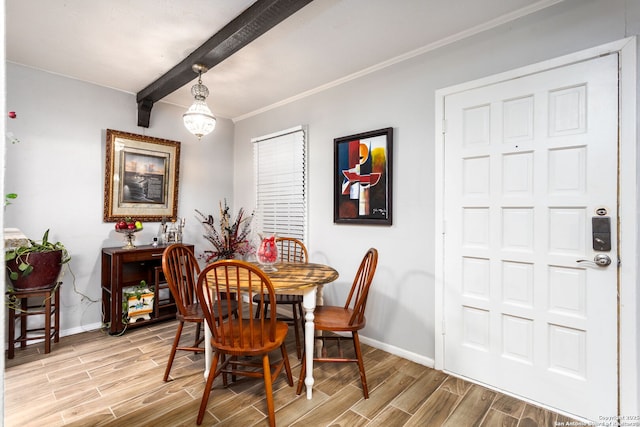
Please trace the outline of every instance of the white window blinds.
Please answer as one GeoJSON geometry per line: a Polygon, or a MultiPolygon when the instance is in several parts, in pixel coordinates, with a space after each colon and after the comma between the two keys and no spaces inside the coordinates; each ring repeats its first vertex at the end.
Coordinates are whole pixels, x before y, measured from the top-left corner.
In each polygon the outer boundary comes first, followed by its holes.
{"type": "Polygon", "coordinates": [[[254,146],[254,161],[256,185],[256,230],[266,233],[274,233],[282,237],[294,237],[304,242],[306,231],[306,162],[305,153],[306,149],[305,132],[301,125],[281,132],[252,139],[254,146]]]}

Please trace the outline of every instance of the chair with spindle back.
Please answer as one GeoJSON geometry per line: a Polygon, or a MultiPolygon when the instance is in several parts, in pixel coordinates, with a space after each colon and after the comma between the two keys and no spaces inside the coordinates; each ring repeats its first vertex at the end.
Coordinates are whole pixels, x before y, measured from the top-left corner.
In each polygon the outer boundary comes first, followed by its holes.
{"type": "MultiPolygon", "coordinates": [[[[293,325],[294,329],[296,344],[296,353],[299,360],[302,355],[301,335],[300,330],[304,331],[302,324],[304,320],[304,314],[302,304],[303,300],[301,295],[277,294],[275,300],[276,306],[291,305],[292,317],[279,314],[278,320],[281,320],[293,325]]],[[[308,263],[308,253],[304,244],[299,239],[288,237],[277,237],[276,244],[278,251],[278,260],[281,262],[291,262],[308,263]]],[[[271,303],[270,299],[265,299],[264,311],[266,311],[271,303]]],[[[258,316],[258,311],[255,315],[258,316]]]]}
{"type": "MultiPolygon", "coordinates": [[[[205,338],[201,335],[201,328],[204,321],[204,317],[196,296],[195,286],[200,270],[196,257],[187,246],[177,243],[166,248],[162,257],[162,270],[177,308],[176,317],[179,322],[165,371],[163,380],[167,382],[177,350],[196,352],[203,352],[204,348],[199,346],[205,338]],[[195,341],[192,346],[180,346],[180,341],[185,322],[196,323],[195,341]]],[[[234,306],[237,311],[237,303],[233,302],[234,306]]]]}
{"type": "Polygon", "coordinates": [[[275,416],[273,394],[273,383],[284,366],[289,386],[293,386],[291,370],[285,344],[288,327],[287,323],[276,320],[276,306],[272,305],[267,316],[263,310],[259,310],[257,319],[252,316],[255,305],[263,306],[265,297],[274,300],[275,296],[274,286],[268,276],[256,266],[240,260],[221,260],[208,265],[200,273],[197,286],[197,293],[206,322],[212,332],[211,345],[214,351],[214,355],[205,386],[197,420],[198,426],[202,423],[214,379],[222,373],[224,387],[228,386],[228,377],[230,373],[233,381],[237,375],[262,378],[264,382],[268,417],[270,426],[275,426],[275,416]],[[236,294],[245,293],[249,298],[238,298],[238,318],[231,317],[233,309],[230,303],[220,297],[230,292],[236,294]],[[282,358],[273,362],[268,353],[279,349],[282,358]],[[247,357],[260,357],[261,362],[253,361],[247,357]],[[259,300],[254,303],[254,296],[259,300]]]}
{"type": "MultiPolygon", "coordinates": [[[[346,358],[341,354],[337,357],[322,356],[313,358],[314,362],[348,362],[357,363],[361,379],[365,399],[369,397],[363,360],[358,333],[366,325],[365,310],[370,287],[377,267],[378,253],[375,248],[370,248],[362,260],[353,282],[351,289],[344,306],[317,306],[314,313],[314,327],[316,331],[321,331],[323,335],[319,338],[323,340],[335,340],[348,339],[353,342],[356,358],[346,358]],[[325,336],[324,332],[350,332],[352,337],[337,335],[325,336]]],[[[302,387],[306,372],[305,358],[303,356],[300,375],[296,393],[302,393],[302,387]]]]}

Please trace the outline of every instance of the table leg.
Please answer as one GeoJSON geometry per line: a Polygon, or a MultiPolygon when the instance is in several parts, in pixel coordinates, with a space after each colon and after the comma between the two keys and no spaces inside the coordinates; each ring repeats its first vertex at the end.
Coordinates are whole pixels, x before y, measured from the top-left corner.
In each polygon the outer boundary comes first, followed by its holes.
{"type": "Polygon", "coordinates": [[[316,287],[309,287],[304,291],[303,298],[303,306],[305,313],[305,349],[306,375],[305,382],[307,394],[307,399],[312,399],[312,389],[314,382],[313,374],[314,344],[315,337],[314,330],[314,312],[316,305],[316,297],[317,291],[316,287]]]}
{"type": "MultiPolygon", "coordinates": [[[[314,348],[316,353],[316,357],[320,358],[322,357],[323,345],[324,344],[323,340],[319,338],[323,333],[319,331],[315,333],[316,338],[315,340],[315,344],[314,348]]],[[[316,307],[324,304],[323,297],[323,285],[317,286],[316,303],[316,307]]]]}
{"type": "Polygon", "coordinates": [[[209,327],[207,322],[205,320],[204,325],[204,337],[205,359],[205,368],[204,377],[206,381],[210,370],[212,359],[213,354],[211,344],[212,333],[209,327]]]}

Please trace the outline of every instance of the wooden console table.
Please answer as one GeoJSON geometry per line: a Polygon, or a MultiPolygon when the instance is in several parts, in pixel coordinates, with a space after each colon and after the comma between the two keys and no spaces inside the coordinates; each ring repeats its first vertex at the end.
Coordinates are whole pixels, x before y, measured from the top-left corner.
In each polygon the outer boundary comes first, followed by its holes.
{"type": "MultiPolygon", "coordinates": [[[[123,297],[123,288],[139,285],[141,280],[145,280],[148,285],[154,287],[154,308],[150,320],[142,320],[126,325],[127,328],[175,318],[176,306],[163,275],[161,265],[163,252],[166,246],[141,245],[133,249],[124,249],[120,247],[102,248],[102,277],[101,282],[104,323],[108,326],[109,333],[113,335],[120,333],[125,329],[122,307],[123,297]]],[[[194,245],[186,245],[193,253],[194,245]]]]}

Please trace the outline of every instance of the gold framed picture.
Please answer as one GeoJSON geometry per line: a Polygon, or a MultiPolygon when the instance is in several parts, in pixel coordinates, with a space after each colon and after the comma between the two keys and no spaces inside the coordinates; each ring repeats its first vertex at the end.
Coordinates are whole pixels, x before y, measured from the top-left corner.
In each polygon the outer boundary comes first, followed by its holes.
{"type": "Polygon", "coordinates": [[[163,218],[170,219],[177,218],[180,152],[180,142],[134,134],[115,130],[106,129],[106,148],[104,202],[104,222],[113,222],[129,217],[148,222],[160,222],[163,218]]]}

